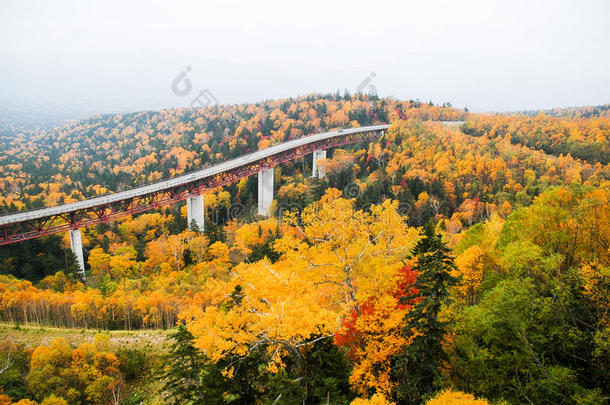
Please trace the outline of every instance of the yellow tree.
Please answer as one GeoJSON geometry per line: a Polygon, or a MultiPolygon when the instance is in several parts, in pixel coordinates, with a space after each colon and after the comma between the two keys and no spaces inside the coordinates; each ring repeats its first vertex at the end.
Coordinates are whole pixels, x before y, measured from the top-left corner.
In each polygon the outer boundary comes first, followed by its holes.
{"type": "Polygon", "coordinates": [[[187,230],[177,235],[164,235],[159,238],[148,243],[146,247],[146,253],[148,258],[144,265],[145,268],[151,270],[157,266],[164,272],[173,270],[178,271],[184,267],[184,253],[188,247],[188,243],[197,235],[193,232],[187,230]]]}
{"type": "Polygon", "coordinates": [[[272,371],[284,366],[282,359],[290,355],[298,366],[302,361],[302,349],[317,340],[332,337],[341,327],[343,319],[354,311],[360,315],[362,303],[374,301],[395,289],[400,278],[399,271],[403,266],[403,260],[417,237],[417,232],[405,225],[404,220],[396,211],[397,203],[388,201],[372,208],[370,212],[357,211],[353,207],[354,201],[340,198],[340,191],[331,188],[320,202],[308,206],[298,219],[294,214],[289,220],[292,230],[274,242],[274,249],[283,255],[274,264],[266,259],[253,263],[243,263],[233,269],[233,278],[215,291],[214,304],[205,308],[192,307],[180,314],[196,338],[196,343],[214,362],[229,356],[246,356],[256,348],[266,348],[269,356],[268,366],[272,371]]]}
{"type": "Polygon", "coordinates": [[[119,362],[115,355],[108,352],[108,336],[97,336],[94,344],[86,343],[73,350],[63,338],[57,338],[52,341],[49,346],[39,346],[33,351],[30,362],[30,372],[26,379],[30,390],[37,400],[41,400],[52,394],[60,396],[70,403],[81,403],[86,399],[91,403],[107,403],[111,395],[111,387],[120,380],[119,362]]]}
{"type": "Polygon", "coordinates": [[[485,251],[477,245],[474,245],[469,247],[456,258],[455,262],[457,269],[454,275],[461,275],[461,279],[457,289],[460,296],[470,304],[475,301],[476,293],[478,288],[481,284],[483,279],[483,272],[485,251]]]}
{"type": "Polygon", "coordinates": [[[440,393],[440,394],[426,402],[426,405],[487,405],[490,403],[485,399],[477,399],[471,394],[461,392],[459,391],[447,390],[440,393]]]}
{"type": "Polygon", "coordinates": [[[134,272],[138,266],[138,262],[136,260],[137,253],[134,247],[123,245],[113,247],[113,254],[109,259],[110,272],[115,279],[122,279],[133,276],[134,272]]]}
{"type": "Polygon", "coordinates": [[[94,275],[100,275],[105,274],[109,271],[110,267],[110,260],[111,256],[105,252],[102,248],[96,247],[98,248],[91,249],[88,261],[94,275]]]}
{"type": "Polygon", "coordinates": [[[188,248],[190,252],[195,263],[199,263],[203,262],[206,256],[207,246],[208,248],[209,241],[207,237],[203,235],[197,235],[192,238],[188,243],[188,248]]]}
{"type": "Polygon", "coordinates": [[[381,394],[375,394],[369,399],[358,398],[353,401],[352,401],[350,405],[392,405],[395,403],[390,401],[383,395],[381,394]]]}

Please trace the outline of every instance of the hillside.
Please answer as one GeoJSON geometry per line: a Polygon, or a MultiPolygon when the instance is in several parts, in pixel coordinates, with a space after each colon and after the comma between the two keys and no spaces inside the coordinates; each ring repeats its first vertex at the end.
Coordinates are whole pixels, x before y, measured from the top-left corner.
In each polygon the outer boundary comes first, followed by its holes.
{"type": "Polygon", "coordinates": [[[257,200],[256,176],[205,193],[206,225],[204,233],[187,230],[185,206],[178,204],[82,230],[88,277],[80,281],[66,235],[57,235],[0,247],[0,287],[1,353],[22,353],[12,377],[0,376],[0,387],[14,400],[43,400],[54,393],[72,403],[110,403],[114,394],[127,404],[146,400],[142,387],[156,387],[150,403],[172,395],[171,381],[190,381],[178,395],[198,395],[200,403],[271,403],[280,395],[290,404],[305,398],[311,403],[349,403],[357,397],[393,399],[399,403],[417,403],[450,387],[487,399],[485,403],[602,403],[609,394],[610,351],[607,344],[610,331],[610,213],[609,116],[592,107],[581,110],[594,113],[475,114],[445,105],[346,94],[309,96],[250,104],[98,116],[50,130],[26,132],[0,139],[0,212],[4,213],[64,203],[169,178],[290,139],[335,128],[391,123],[388,133],[377,142],[332,149],[324,162],[326,179],[311,178],[311,156],[275,167],[275,201],[269,219],[250,215],[257,200]],[[71,364],[69,376],[47,379],[57,371],[43,364],[71,364]],[[134,375],[130,358],[150,365],[134,375]],[[110,336],[92,341],[94,332],[103,330],[110,336]],[[148,379],[158,372],[167,377],[161,382],[148,379]],[[408,376],[415,375],[427,384],[414,384],[408,376]],[[84,353],[82,362],[65,360],[84,353]],[[193,367],[181,370],[176,364],[187,362],[193,367]],[[280,212],[279,206],[294,208],[293,212],[280,212]],[[466,121],[447,125],[438,121],[466,121]]]}

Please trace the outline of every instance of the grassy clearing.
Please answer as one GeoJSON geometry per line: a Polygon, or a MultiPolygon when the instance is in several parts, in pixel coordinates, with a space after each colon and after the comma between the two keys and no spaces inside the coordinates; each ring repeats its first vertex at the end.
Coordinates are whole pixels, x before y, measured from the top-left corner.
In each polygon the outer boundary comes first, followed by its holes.
{"type": "Polygon", "coordinates": [[[167,350],[166,337],[173,331],[169,330],[136,330],[128,331],[124,330],[114,331],[102,331],[87,329],[73,329],[49,327],[14,325],[6,323],[0,323],[0,341],[6,340],[16,343],[22,343],[28,346],[34,347],[42,345],[48,345],[55,337],[61,337],[68,341],[70,345],[77,346],[87,342],[93,342],[96,335],[101,334],[109,334],[111,347],[116,350],[123,348],[136,348],[146,350],[149,354],[162,353],[167,350]]]}

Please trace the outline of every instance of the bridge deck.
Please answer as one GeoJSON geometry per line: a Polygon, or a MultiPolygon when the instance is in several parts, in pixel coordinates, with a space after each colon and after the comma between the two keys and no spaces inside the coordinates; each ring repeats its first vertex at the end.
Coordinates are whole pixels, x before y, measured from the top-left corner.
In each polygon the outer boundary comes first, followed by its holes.
{"type": "MultiPolygon", "coordinates": [[[[338,137],[343,137],[350,134],[387,130],[390,125],[377,125],[373,126],[345,129],[317,134],[281,143],[262,150],[256,151],[211,167],[173,178],[144,186],[103,196],[96,197],[72,203],[0,216],[0,226],[42,219],[94,208],[149,195],[161,191],[185,185],[245,166],[262,159],[274,156],[299,147],[338,137]]],[[[0,244],[11,243],[6,235],[0,244]]]]}

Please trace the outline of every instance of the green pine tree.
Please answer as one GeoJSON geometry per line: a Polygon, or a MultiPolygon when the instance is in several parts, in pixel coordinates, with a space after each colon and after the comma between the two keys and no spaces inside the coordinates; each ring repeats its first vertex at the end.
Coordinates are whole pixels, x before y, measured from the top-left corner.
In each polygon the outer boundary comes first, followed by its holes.
{"type": "Polygon", "coordinates": [[[194,346],[194,337],[188,330],[184,324],[180,324],[176,332],[169,336],[173,341],[165,360],[165,367],[160,377],[163,384],[163,391],[168,404],[198,404],[203,403],[201,396],[201,382],[200,375],[205,365],[205,358],[198,348],[194,346]]]}
{"type": "Polygon", "coordinates": [[[441,363],[446,357],[442,347],[442,342],[447,330],[447,324],[439,319],[439,313],[443,305],[450,301],[449,288],[457,283],[458,279],[450,274],[455,268],[453,259],[449,254],[450,250],[442,240],[441,235],[435,233],[434,226],[430,223],[424,227],[422,238],[418,242],[411,253],[417,260],[414,270],[420,273],[413,287],[416,293],[404,298],[407,302],[417,298],[417,303],[404,319],[403,334],[410,336],[414,329],[421,334],[395,358],[393,369],[393,377],[397,383],[396,395],[400,403],[415,404],[421,403],[423,399],[433,393],[439,388],[440,372],[441,363]]]}

